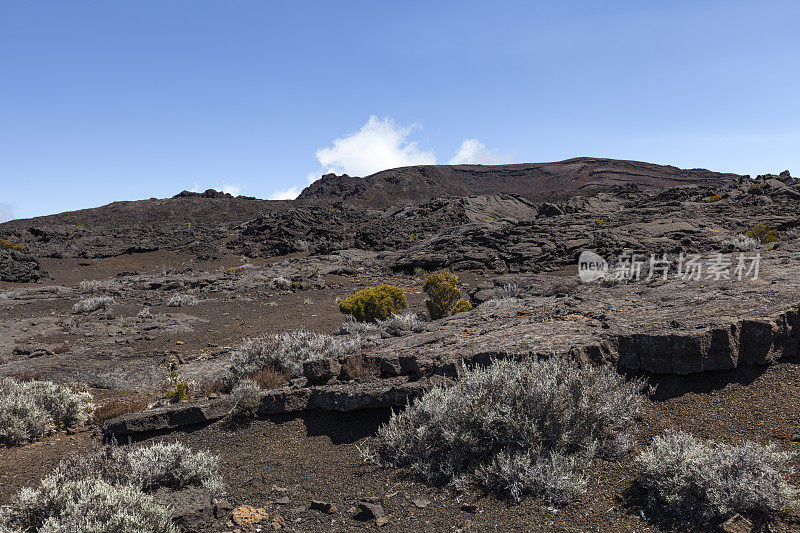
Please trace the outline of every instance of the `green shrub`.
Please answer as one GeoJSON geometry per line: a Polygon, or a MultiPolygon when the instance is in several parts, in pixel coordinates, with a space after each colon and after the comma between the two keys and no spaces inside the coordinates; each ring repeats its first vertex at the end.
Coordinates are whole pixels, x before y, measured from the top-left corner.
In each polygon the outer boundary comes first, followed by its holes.
{"type": "Polygon", "coordinates": [[[669,432],[654,439],[650,447],[636,458],[635,463],[638,474],[638,483],[647,491],[649,503],[655,511],[677,520],[705,522],[735,513],[771,515],[796,506],[797,490],[786,481],[793,473],[790,462],[795,454],[779,451],[774,444],[765,446],[750,441],[734,446],[711,441],[703,442],[689,434],[681,432],[669,432]]]}
{"type": "Polygon", "coordinates": [[[189,398],[189,392],[190,386],[188,382],[181,377],[177,370],[170,370],[164,395],[164,398],[174,403],[186,400],[189,398]]]}
{"type": "Polygon", "coordinates": [[[773,243],[778,241],[778,231],[770,225],[759,223],[749,229],[745,234],[746,236],[757,240],[761,243],[773,243]]]}
{"type": "MultiPolygon", "coordinates": [[[[457,276],[447,271],[441,271],[428,277],[423,285],[423,289],[429,298],[425,303],[431,318],[436,319],[441,318],[452,312],[454,307],[460,301],[460,290],[458,285],[459,281],[457,276]]],[[[460,304],[460,311],[463,311],[463,304],[460,304]]]]}
{"type": "Polygon", "coordinates": [[[84,422],[87,418],[88,405],[87,400],[83,395],[75,393],[68,388],[48,381],[38,381],[22,382],[9,378],[0,378],[0,443],[15,445],[36,440],[50,434],[57,429],[84,422]]]}
{"type": "Polygon", "coordinates": [[[388,423],[379,428],[377,436],[364,452],[368,459],[382,466],[413,468],[426,482],[447,483],[459,488],[472,479],[490,490],[519,499],[526,494],[536,494],[553,503],[563,503],[583,491],[586,481],[582,468],[595,454],[618,455],[628,450],[634,441],[630,431],[643,400],[640,393],[644,386],[640,381],[628,382],[611,368],[579,365],[561,358],[529,361],[498,360],[488,367],[466,370],[463,379],[451,387],[435,387],[400,413],[394,413],[388,423]]]}
{"type": "Polygon", "coordinates": [[[468,300],[461,298],[450,308],[450,313],[454,315],[458,313],[468,311],[472,309],[472,305],[468,300]]]}
{"type": "Polygon", "coordinates": [[[356,320],[369,322],[386,319],[391,316],[397,311],[404,309],[408,306],[405,294],[397,287],[390,285],[385,285],[378,287],[359,291],[340,302],[339,307],[341,312],[353,316],[356,320]]]}
{"type": "Polygon", "coordinates": [[[4,248],[19,251],[25,251],[26,247],[23,245],[15,243],[7,239],[0,239],[0,248],[4,248]]]}

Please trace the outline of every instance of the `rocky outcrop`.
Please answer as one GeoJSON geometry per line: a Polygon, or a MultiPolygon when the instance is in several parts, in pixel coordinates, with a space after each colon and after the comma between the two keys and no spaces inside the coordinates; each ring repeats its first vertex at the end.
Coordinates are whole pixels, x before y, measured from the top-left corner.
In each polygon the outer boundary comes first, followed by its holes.
{"type": "Polygon", "coordinates": [[[42,270],[38,260],[34,255],[22,251],[4,248],[0,248],[0,281],[24,283],[35,282],[43,278],[47,277],[47,273],[42,270]]]}
{"type": "Polygon", "coordinates": [[[120,438],[136,434],[169,430],[181,427],[212,422],[229,415],[234,406],[232,400],[228,398],[218,399],[195,403],[177,404],[124,415],[106,421],[103,427],[103,434],[107,437],[120,438]]]}

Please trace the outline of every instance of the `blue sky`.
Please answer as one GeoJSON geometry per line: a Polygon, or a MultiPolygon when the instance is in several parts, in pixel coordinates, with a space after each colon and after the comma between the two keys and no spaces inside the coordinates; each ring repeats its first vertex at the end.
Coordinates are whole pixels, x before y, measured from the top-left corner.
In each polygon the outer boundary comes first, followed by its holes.
{"type": "Polygon", "coordinates": [[[789,170],[800,175],[800,40],[797,33],[800,2],[673,1],[537,2],[290,2],[199,0],[84,2],[4,0],[0,7],[0,218],[26,217],[106,204],[110,201],[172,196],[183,189],[223,188],[266,199],[294,187],[294,193],[325,170],[363,172],[413,163],[553,161],[586,154],[753,174],[789,170]]]}

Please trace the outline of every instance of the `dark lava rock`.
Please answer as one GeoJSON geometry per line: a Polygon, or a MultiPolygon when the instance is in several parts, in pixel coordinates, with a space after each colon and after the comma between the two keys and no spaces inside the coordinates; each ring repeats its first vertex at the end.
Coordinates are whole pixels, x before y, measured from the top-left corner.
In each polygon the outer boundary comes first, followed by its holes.
{"type": "Polygon", "coordinates": [[[35,282],[43,278],[48,277],[47,273],[41,270],[39,262],[34,255],[21,251],[4,248],[0,248],[0,281],[24,283],[35,282]]]}
{"type": "Polygon", "coordinates": [[[127,414],[106,421],[103,427],[103,433],[106,438],[113,437],[117,438],[140,433],[148,433],[209,422],[223,418],[231,413],[234,404],[229,398],[186,404],[177,404],[165,407],[150,409],[145,411],[127,414]]]}
{"type": "Polygon", "coordinates": [[[325,384],[338,375],[341,369],[339,362],[330,358],[324,358],[303,363],[303,373],[309,383],[314,385],[325,384]]]}
{"type": "Polygon", "coordinates": [[[366,520],[377,519],[385,515],[384,509],[378,498],[371,498],[362,500],[358,504],[358,508],[360,512],[360,517],[366,520]]]}

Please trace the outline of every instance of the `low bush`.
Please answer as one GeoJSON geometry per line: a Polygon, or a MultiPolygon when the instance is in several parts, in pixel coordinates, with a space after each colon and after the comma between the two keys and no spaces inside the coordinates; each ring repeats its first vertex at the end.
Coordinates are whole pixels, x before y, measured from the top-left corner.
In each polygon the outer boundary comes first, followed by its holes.
{"type": "Polygon", "coordinates": [[[729,246],[741,251],[750,251],[758,249],[761,245],[761,241],[743,234],[739,234],[734,237],[731,237],[722,241],[721,244],[724,248],[729,246]]]}
{"type": "Polygon", "coordinates": [[[450,312],[453,315],[463,312],[468,311],[472,309],[471,303],[467,300],[462,298],[460,299],[451,307],[450,312]]]}
{"type": "Polygon", "coordinates": [[[197,297],[193,295],[189,294],[175,294],[167,301],[167,306],[172,307],[183,307],[194,306],[198,305],[199,301],[197,297]]]}
{"type": "Polygon", "coordinates": [[[709,441],[704,442],[684,432],[669,432],[655,438],[650,447],[636,458],[635,465],[638,472],[638,482],[648,494],[648,500],[655,511],[675,520],[705,522],[734,513],[770,515],[795,506],[797,490],[787,482],[793,471],[790,462],[794,454],[780,451],[773,444],[765,446],[749,441],[736,446],[709,441]]]}
{"type": "Polygon", "coordinates": [[[246,269],[246,267],[244,266],[234,266],[236,267],[231,267],[226,269],[225,272],[226,274],[239,275],[243,273],[246,269]]]}
{"type": "Polygon", "coordinates": [[[170,369],[167,377],[162,387],[164,391],[164,398],[174,403],[186,400],[189,398],[190,388],[190,383],[183,378],[175,368],[170,369]]]}
{"type": "Polygon", "coordinates": [[[284,277],[276,277],[272,279],[272,287],[279,290],[288,290],[292,288],[292,284],[290,280],[284,277]]]}
{"type": "Polygon", "coordinates": [[[57,429],[83,423],[87,418],[88,405],[87,398],[83,395],[75,393],[68,388],[48,381],[38,381],[22,382],[9,378],[1,378],[0,383],[0,443],[15,445],[36,440],[50,434],[57,429]]]}
{"type": "Polygon", "coordinates": [[[720,201],[723,199],[722,196],[718,195],[713,195],[705,198],[702,200],[706,203],[715,203],[720,201]]]}
{"type": "Polygon", "coordinates": [[[268,367],[294,376],[302,374],[303,363],[322,358],[333,358],[357,351],[361,346],[361,336],[334,336],[300,330],[273,335],[268,335],[245,340],[240,347],[231,353],[231,361],[228,371],[223,379],[228,390],[242,379],[249,378],[268,367]]]}
{"type": "Polygon", "coordinates": [[[98,280],[88,280],[80,282],[79,286],[81,293],[86,294],[91,294],[95,293],[100,292],[103,286],[102,282],[98,280]]]}
{"type": "Polygon", "coordinates": [[[0,239],[0,248],[9,249],[19,251],[25,251],[26,247],[23,245],[15,243],[7,239],[0,239]]]}
{"type": "Polygon", "coordinates": [[[361,290],[339,303],[340,312],[350,315],[355,319],[359,321],[371,322],[377,320],[387,319],[397,311],[408,307],[406,296],[402,290],[392,285],[384,285],[374,288],[361,290]]]}
{"type": "Polygon", "coordinates": [[[399,413],[394,413],[365,451],[366,458],[382,466],[393,467],[410,466],[427,482],[448,483],[460,489],[468,481],[477,481],[490,490],[519,500],[525,494],[534,494],[554,503],[564,503],[583,490],[586,482],[582,467],[597,453],[613,456],[623,453],[633,445],[631,430],[643,400],[641,381],[628,382],[611,368],[579,365],[561,358],[529,361],[497,360],[492,365],[465,371],[464,377],[452,387],[435,387],[399,413]]]}
{"type": "Polygon", "coordinates": [[[506,283],[497,291],[496,298],[501,299],[508,299],[519,298],[523,292],[517,284],[513,283],[506,283]]]}
{"type": "Polygon", "coordinates": [[[138,312],[137,317],[141,319],[144,319],[151,318],[151,312],[149,307],[144,307],[143,309],[138,312]]]}
{"type": "Polygon", "coordinates": [[[465,300],[461,299],[458,277],[450,272],[443,271],[431,275],[426,280],[423,286],[423,290],[429,297],[425,303],[431,318],[437,319],[453,313],[454,308],[458,303],[458,313],[466,310],[464,302],[469,303],[465,300]]]}
{"type": "Polygon", "coordinates": [[[78,314],[92,312],[102,309],[105,310],[109,310],[113,309],[114,299],[107,296],[98,296],[96,297],[92,297],[81,300],[74,305],[71,312],[78,314]]]}
{"type": "Polygon", "coordinates": [[[778,233],[776,229],[769,225],[759,223],[749,229],[745,234],[746,236],[756,240],[762,244],[778,242],[778,233]]]}
{"type": "Polygon", "coordinates": [[[259,385],[253,379],[243,379],[236,384],[232,389],[231,394],[237,406],[251,413],[255,413],[259,407],[263,394],[259,385]]]}
{"type": "Polygon", "coordinates": [[[149,446],[130,449],[109,445],[96,447],[92,452],[71,457],[62,461],[51,475],[42,480],[38,488],[22,490],[6,509],[0,513],[0,530],[84,533],[129,531],[146,532],[175,532],[179,531],[172,523],[169,510],[158,505],[147,493],[164,486],[177,490],[194,485],[203,485],[215,498],[224,494],[224,487],[218,473],[219,458],[206,452],[195,452],[180,443],[158,443],[149,446]]]}
{"type": "Polygon", "coordinates": [[[219,465],[219,457],[204,451],[193,452],[190,448],[180,443],[158,443],[147,446],[135,448],[127,453],[127,460],[128,483],[149,492],[160,487],[166,487],[178,489],[194,485],[201,485],[218,494],[221,482],[217,473],[219,465]]]}
{"type": "Polygon", "coordinates": [[[75,533],[108,533],[131,532],[154,533],[179,533],[179,529],[172,522],[170,510],[156,503],[152,497],[130,486],[115,486],[99,479],[90,478],[84,480],[59,483],[47,477],[36,490],[24,489],[0,517],[0,531],[17,532],[75,533]],[[2,529],[4,522],[9,529],[2,529]]]}
{"type": "Polygon", "coordinates": [[[285,372],[279,371],[270,366],[255,373],[251,378],[260,388],[266,390],[275,388],[287,382],[291,377],[291,375],[285,372]]]}
{"type": "Polygon", "coordinates": [[[360,322],[354,319],[350,318],[343,324],[340,330],[340,334],[360,335],[365,338],[379,338],[385,335],[394,336],[402,336],[410,332],[420,330],[422,326],[422,322],[416,313],[402,313],[404,314],[394,315],[384,320],[377,320],[374,322],[360,322]]]}

